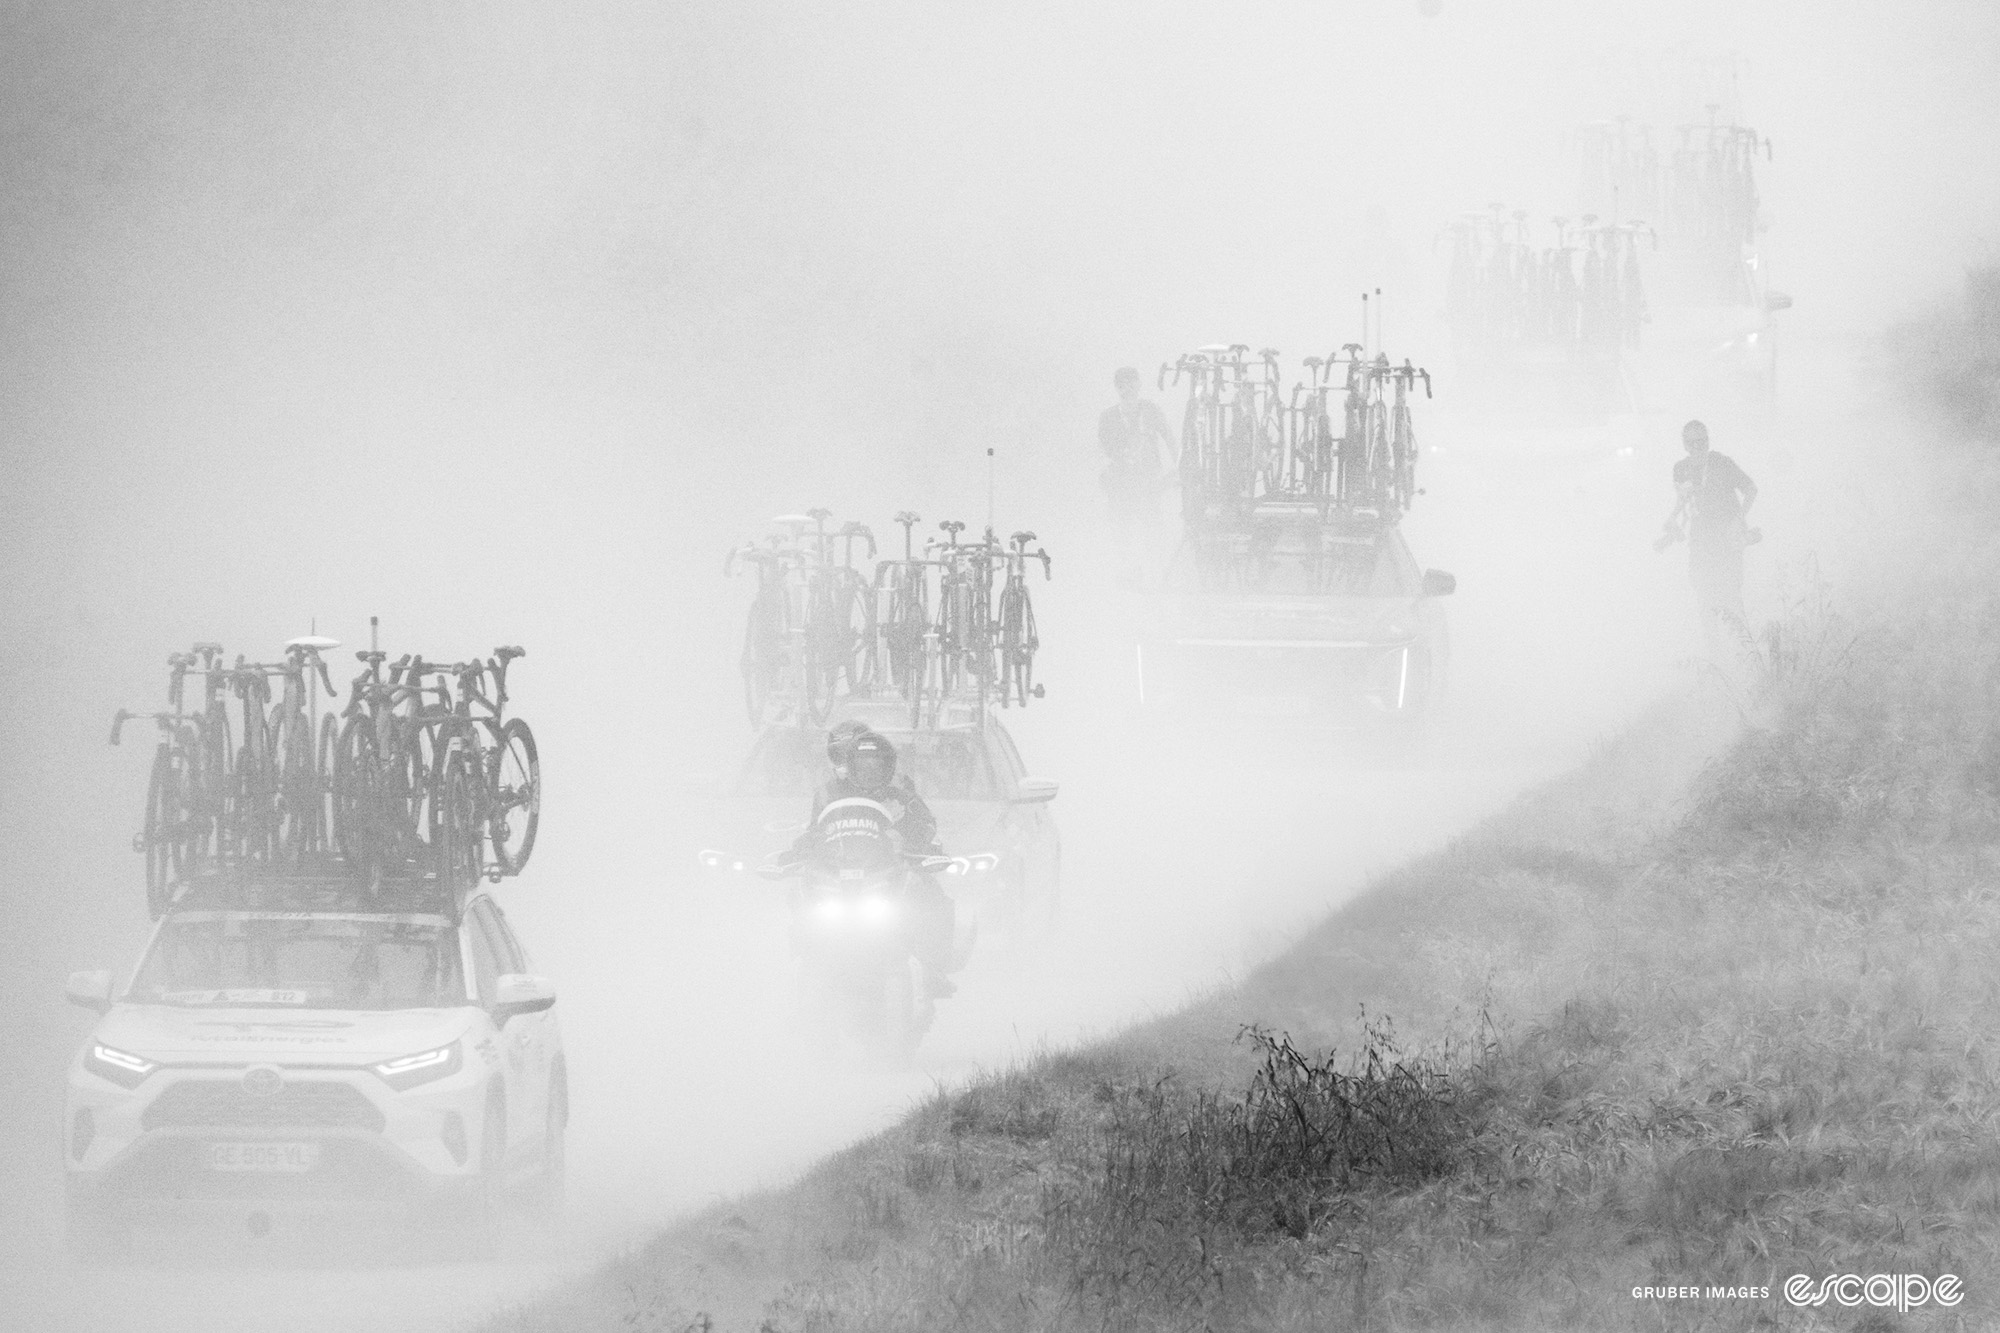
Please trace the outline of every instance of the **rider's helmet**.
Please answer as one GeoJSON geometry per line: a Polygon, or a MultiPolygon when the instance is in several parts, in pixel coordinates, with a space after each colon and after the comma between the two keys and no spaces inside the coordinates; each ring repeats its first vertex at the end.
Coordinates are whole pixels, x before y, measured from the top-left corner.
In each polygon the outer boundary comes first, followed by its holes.
{"type": "Polygon", "coordinates": [[[827,758],[836,771],[846,771],[850,751],[856,739],[870,731],[864,722],[850,718],[837,724],[828,732],[827,745],[827,758]]]}
{"type": "Polygon", "coordinates": [[[848,752],[848,767],[851,780],[864,791],[875,791],[887,786],[896,776],[896,751],[894,745],[885,737],[871,731],[865,731],[854,739],[848,752]]]}

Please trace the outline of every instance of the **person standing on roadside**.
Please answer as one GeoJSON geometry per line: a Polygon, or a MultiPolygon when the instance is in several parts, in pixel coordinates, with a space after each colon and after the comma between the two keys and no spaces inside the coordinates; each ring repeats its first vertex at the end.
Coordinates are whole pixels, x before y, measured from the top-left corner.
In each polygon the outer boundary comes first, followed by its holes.
{"type": "Polygon", "coordinates": [[[1108,463],[1100,478],[1109,504],[1114,533],[1132,565],[1126,577],[1142,577],[1143,550],[1159,523],[1159,501],[1178,458],[1178,443],[1157,404],[1141,398],[1139,371],[1127,366],[1116,371],[1113,382],[1120,401],[1100,414],[1099,445],[1108,463]]]}
{"type": "Polygon", "coordinates": [[[1683,428],[1682,441],[1687,456],[1675,463],[1672,476],[1677,500],[1654,547],[1661,551],[1684,536],[1690,546],[1690,577],[1710,648],[1715,648],[1720,622],[1726,619],[1745,630],[1746,620],[1742,597],[1745,547],[1761,540],[1761,532],[1747,526],[1747,515],[1758,494],[1756,485],[1733,459],[1712,450],[1705,423],[1690,419],[1683,428]]]}

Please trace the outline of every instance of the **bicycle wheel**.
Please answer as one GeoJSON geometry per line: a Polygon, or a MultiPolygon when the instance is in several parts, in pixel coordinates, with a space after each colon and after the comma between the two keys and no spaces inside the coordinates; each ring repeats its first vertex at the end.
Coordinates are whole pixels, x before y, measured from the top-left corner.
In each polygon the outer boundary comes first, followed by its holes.
{"type": "Polygon", "coordinates": [[[1037,697],[1033,677],[1034,658],[1039,646],[1038,634],[1031,599],[1023,588],[1020,603],[1020,612],[1022,620],[1021,646],[1017,682],[1020,692],[1020,705],[1026,707],[1030,697],[1037,697]]]}
{"type": "Polygon", "coordinates": [[[1007,709],[1018,699],[1023,707],[1026,703],[1026,685],[1021,681],[1025,644],[1025,627],[1023,621],[1021,602],[1025,595],[1022,589],[1010,585],[1003,593],[1000,610],[1000,644],[1001,672],[999,693],[1001,706],[1007,709]]]}
{"type": "Polygon", "coordinates": [[[495,745],[486,755],[489,808],[486,819],[486,832],[502,874],[519,874],[533,851],[538,830],[540,789],[538,753],[532,732],[523,719],[513,718],[500,727],[488,722],[495,745]]]}
{"type": "Polygon", "coordinates": [[[1198,521],[1205,513],[1204,470],[1212,449],[1206,429],[1206,414],[1201,410],[1197,396],[1191,393],[1184,414],[1180,474],[1183,521],[1198,521]]]}
{"type": "Polygon", "coordinates": [[[1393,474],[1388,436],[1389,431],[1386,406],[1378,400],[1370,403],[1367,421],[1367,487],[1370,503],[1378,507],[1385,505],[1391,498],[1393,487],[1393,474]]]}
{"type": "Polygon", "coordinates": [[[238,750],[234,786],[235,796],[232,835],[227,839],[235,855],[246,861],[268,863],[274,850],[273,819],[276,792],[268,770],[262,728],[246,726],[246,738],[238,750]]]}
{"type": "Polygon", "coordinates": [[[774,608],[770,598],[761,593],[750,609],[740,667],[744,681],[746,710],[752,727],[761,727],[779,683],[784,661],[783,618],[781,609],[774,608]]]}
{"type": "Polygon", "coordinates": [[[870,587],[850,571],[843,569],[835,593],[835,605],[842,645],[838,669],[850,694],[866,694],[872,689],[877,675],[876,636],[876,614],[870,587]]]}
{"type": "Polygon", "coordinates": [[[232,818],[230,803],[233,798],[231,730],[227,711],[220,700],[212,700],[200,724],[196,744],[188,751],[188,817],[191,825],[186,841],[190,858],[197,862],[221,857],[225,832],[232,818]]]}
{"type": "Polygon", "coordinates": [[[149,912],[155,919],[164,913],[180,856],[179,827],[181,822],[185,771],[177,761],[173,746],[163,740],[157,749],[150,776],[140,846],[145,855],[149,912]]]}
{"type": "Polygon", "coordinates": [[[468,756],[462,745],[454,742],[447,750],[436,783],[433,803],[439,811],[439,836],[433,849],[434,861],[440,880],[447,885],[468,885],[476,881],[480,873],[478,803],[472,767],[476,760],[468,756]]]}
{"type": "Polygon", "coordinates": [[[956,687],[960,675],[963,631],[961,585],[955,580],[942,589],[935,631],[935,691],[939,699],[956,687]]]}
{"type": "Polygon", "coordinates": [[[373,720],[364,713],[349,717],[341,729],[335,748],[332,785],[333,825],[333,844],[348,861],[358,866],[378,860],[383,852],[385,790],[373,720]]]}
{"type": "Polygon", "coordinates": [[[334,828],[336,809],[333,775],[338,738],[335,714],[329,712],[322,714],[318,730],[314,767],[316,790],[313,848],[315,852],[331,852],[334,847],[334,828]]]}
{"type": "Polygon", "coordinates": [[[311,842],[314,805],[319,799],[312,761],[312,737],[302,711],[281,709],[268,732],[267,771],[271,774],[273,787],[272,846],[275,858],[293,867],[302,863],[311,842]]]}
{"type": "Polygon", "coordinates": [[[1410,508],[1415,495],[1414,474],[1416,463],[1416,450],[1411,415],[1407,406],[1399,403],[1393,412],[1392,443],[1396,488],[1396,498],[1399,508],[1406,510],[1410,508]]]}
{"type": "Polygon", "coordinates": [[[838,677],[838,660],[829,661],[818,644],[808,637],[802,651],[799,666],[800,721],[814,727],[823,725],[830,709],[833,697],[833,681],[838,677]]]}
{"type": "Polygon", "coordinates": [[[885,633],[887,662],[892,685],[906,698],[913,698],[921,692],[925,668],[925,637],[929,624],[925,582],[920,575],[913,577],[905,574],[898,582],[892,597],[890,619],[885,633]]]}
{"type": "Polygon", "coordinates": [[[392,782],[402,800],[401,817],[397,830],[403,857],[418,859],[437,847],[442,837],[443,814],[439,800],[444,762],[452,743],[467,735],[457,724],[410,724],[412,728],[398,752],[391,757],[392,782]]]}

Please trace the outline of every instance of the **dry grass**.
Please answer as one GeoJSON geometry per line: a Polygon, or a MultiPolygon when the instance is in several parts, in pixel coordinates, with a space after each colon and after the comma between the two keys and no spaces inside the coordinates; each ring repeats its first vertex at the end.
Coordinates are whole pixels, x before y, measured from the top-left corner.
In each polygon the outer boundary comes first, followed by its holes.
{"type": "Polygon", "coordinates": [[[1923,609],[1891,607],[1831,624],[1813,607],[1763,640],[1759,679],[1722,696],[1683,700],[1453,848],[1397,875],[1236,990],[1100,1048],[1048,1057],[935,1097],[892,1130],[830,1161],[795,1189],[698,1218],[584,1287],[490,1325],[496,1330],[738,1328],[807,1331],[1431,1328],[1990,1327],[2000,1315],[2000,772],[2000,601],[1969,577],[1923,609]],[[1631,1299],[1633,1286],[1779,1286],[1790,1274],[1957,1272],[1969,1289],[1957,1310],[1867,1321],[1791,1309],[1780,1299],[1662,1303],[1631,1299]],[[1759,722],[1698,773],[1696,758],[1742,716],[1759,722]],[[1388,1012],[1404,1036],[1354,1019],[1388,1012]]]}

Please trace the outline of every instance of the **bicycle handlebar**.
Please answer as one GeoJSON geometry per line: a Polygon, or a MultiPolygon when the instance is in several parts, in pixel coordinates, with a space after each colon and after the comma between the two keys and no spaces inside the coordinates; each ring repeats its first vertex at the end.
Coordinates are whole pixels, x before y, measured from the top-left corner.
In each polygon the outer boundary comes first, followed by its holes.
{"type": "Polygon", "coordinates": [[[867,544],[867,559],[873,559],[876,555],[876,541],[869,527],[857,521],[850,521],[835,536],[846,541],[845,556],[847,563],[852,564],[852,548],[855,540],[865,540],[867,544]]]}

